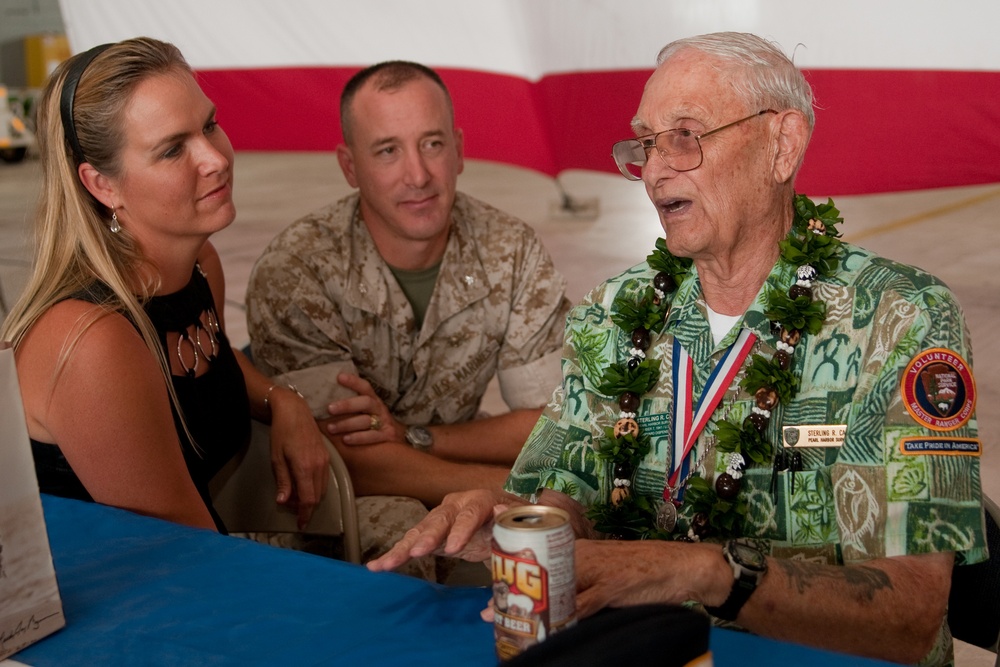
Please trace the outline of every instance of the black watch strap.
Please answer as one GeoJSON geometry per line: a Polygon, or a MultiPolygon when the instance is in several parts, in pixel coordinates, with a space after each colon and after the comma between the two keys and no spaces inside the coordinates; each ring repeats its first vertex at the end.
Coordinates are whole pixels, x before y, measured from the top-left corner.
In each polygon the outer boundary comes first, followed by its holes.
{"type": "Polygon", "coordinates": [[[728,597],[721,605],[716,607],[706,606],[705,610],[714,617],[728,621],[735,621],[740,611],[757,587],[767,570],[765,554],[756,546],[745,540],[731,540],[724,546],[723,555],[732,568],[734,577],[732,588],[728,597]]]}
{"type": "Polygon", "coordinates": [[[731,621],[735,621],[740,611],[756,588],[757,582],[755,577],[750,583],[745,581],[746,577],[741,577],[741,579],[735,579],[730,593],[726,600],[719,607],[712,607],[706,606],[705,609],[711,615],[722,620],[731,621]]]}

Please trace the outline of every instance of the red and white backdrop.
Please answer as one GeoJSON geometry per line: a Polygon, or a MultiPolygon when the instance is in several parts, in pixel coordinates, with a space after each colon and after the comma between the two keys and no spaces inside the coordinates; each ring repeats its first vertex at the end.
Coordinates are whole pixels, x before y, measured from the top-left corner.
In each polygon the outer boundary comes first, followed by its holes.
{"type": "Polygon", "coordinates": [[[161,3],[130,0],[60,0],[72,51],[141,34],[177,43],[199,76],[237,150],[330,151],[341,140],[337,110],[340,90],[350,75],[368,64],[389,59],[415,60],[438,69],[453,94],[458,124],[465,130],[467,157],[513,163],[554,176],[566,169],[616,170],[609,153],[613,141],[630,135],[629,124],[659,48],[678,37],[721,30],[751,31],[778,43],[806,73],[817,97],[817,125],[798,184],[799,191],[825,195],[854,194],[1000,182],[1000,2],[993,0],[701,0],[288,0],[169,0],[161,3]]]}

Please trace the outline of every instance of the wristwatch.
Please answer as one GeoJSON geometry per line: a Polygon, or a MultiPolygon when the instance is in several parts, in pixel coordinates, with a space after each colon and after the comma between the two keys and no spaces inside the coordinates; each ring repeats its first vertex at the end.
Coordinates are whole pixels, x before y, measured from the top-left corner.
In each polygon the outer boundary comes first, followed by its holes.
{"type": "Polygon", "coordinates": [[[767,570],[766,556],[752,541],[741,539],[728,540],[723,549],[723,556],[732,568],[734,576],[733,586],[727,599],[718,607],[705,607],[706,611],[714,617],[728,621],[735,621],[740,611],[763,578],[767,570]]]}
{"type": "Polygon", "coordinates": [[[406,441],[415,449],[419,451],[426,452],[432,447],[434,441],[431,433],[427,428],[420,426],[410,426],[406,429],[405,436],[406,441]]]}

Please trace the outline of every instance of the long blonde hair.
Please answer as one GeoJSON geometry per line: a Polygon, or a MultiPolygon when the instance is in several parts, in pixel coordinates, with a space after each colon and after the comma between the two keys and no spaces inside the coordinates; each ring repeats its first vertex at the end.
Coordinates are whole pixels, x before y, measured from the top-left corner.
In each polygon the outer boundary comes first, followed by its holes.
{"type": "MultiPolygon", "coordinates": [[[[28,331],[49,308],[70,296],[101,282],[109,287],[112,295],[101,304],[106,311],[122,313],[135,325],[149,350],[159,362],[172,402],[184,425],[183,414],[172,383],[170,368],[159,341],[159,337],[142,304],[160,287],[156,279],[141,282],[139,268],[146,262],[133,237],[123,228],[115,234],[110,231],[112,213],[86,190],[78,175],[78,159],[68,139],[59,108],[69,74],[90,54],[79,54],[60,65],[50,76],[38,105],[37,134],[43,172],[43,184],[35,220],[35,247],[33,272],[23,293],[11,309],[0,329],[0,340],[10,341],[16,349],[28,331]]],[[[124,114],[138,84],[152,76],[177,71],[192,72],[179,50],[171,44],[145,37],[115,43],[96,55],[80,76],[69,111],[83,159],[105,176],[120,177],[122,169],[120,158],[125,143],[124,114]]],[[[54,383],[83,332],[99,318],[100,313],[80,325],[61,350],[53,380],[54,383]]],[[[184,430],[194,445],[185,423],[184,430]]]]}

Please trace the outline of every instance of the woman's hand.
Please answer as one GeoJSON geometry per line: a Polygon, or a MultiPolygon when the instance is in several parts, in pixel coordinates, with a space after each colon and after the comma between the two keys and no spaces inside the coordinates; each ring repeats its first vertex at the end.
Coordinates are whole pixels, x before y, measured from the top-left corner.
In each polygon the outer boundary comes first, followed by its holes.
{"type": "Polygon", "coordinates": [[[288,504],[297,510],[299,530],[304,530],[316,507],[326,492],[330,475],[330,456],[321,433],[306,402],[294,391],[279,385],[271,391],[268,402],[271,408],[271,460],[277,487],[276,501],[280,504],[288,504]]]}

